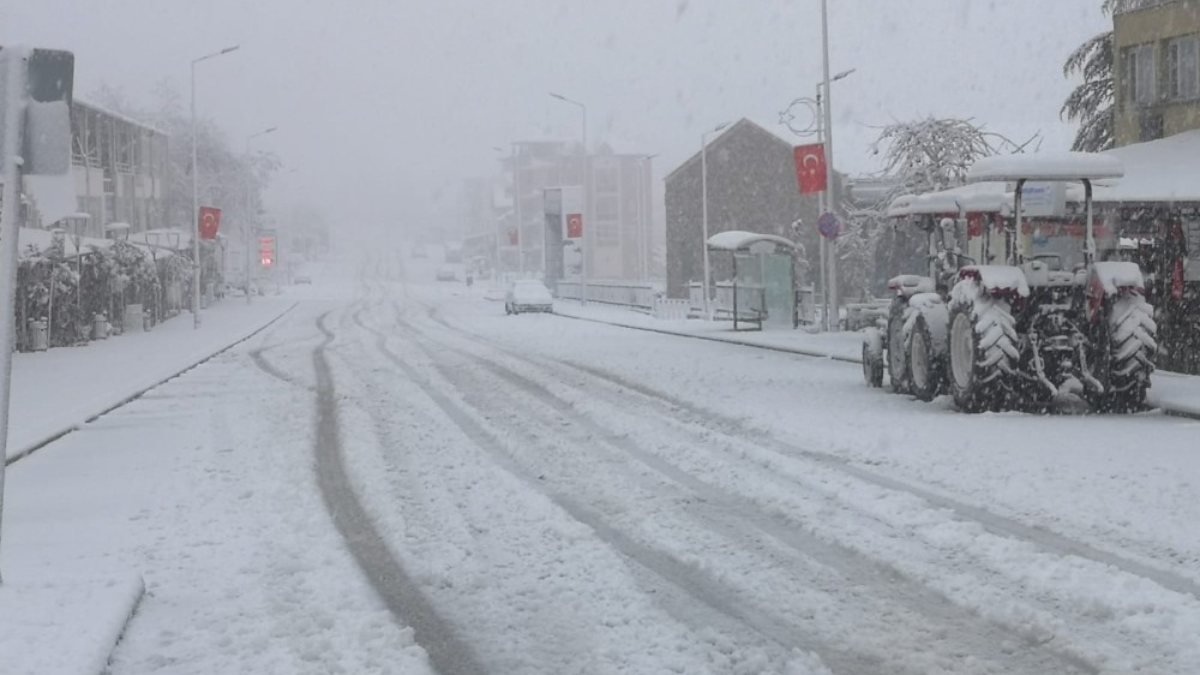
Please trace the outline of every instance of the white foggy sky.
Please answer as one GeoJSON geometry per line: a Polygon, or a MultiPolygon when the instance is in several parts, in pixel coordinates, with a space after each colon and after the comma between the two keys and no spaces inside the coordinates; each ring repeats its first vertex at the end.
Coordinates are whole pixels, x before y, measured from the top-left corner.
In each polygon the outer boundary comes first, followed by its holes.
{"type": "MultiPolygon", "coordinates": [[[[700,133],[720,122],[746,116],[790,138],[777,123],[779,111],[796,96],[810,96],[821,73],[819,0],[230,0],[0,0],[0,43],[66,48],[76,53],[76,93],[85,96],[103,82],[121,88],[132,99],[146,103],[152,84],[166,76],[186,94],[190,59],[233,43],[241,50],[198,67],[200,114],[214,117],[240,149],[244,135],[275,124],[280,130],[256,143],[279,154],[287,167],[272,190],[278,201],[301,193],[347,223],[427,222],[452,216],[460,178],[493,171],[496,146],[527,138],[578,138],[579,110],[548,97],[555,90],[588,104],[589,141],[610,143],[617,152],[660,153],[655,162],[656,181],[698,148],[700,133]]],[[[1112,26],[1099,10],[1101,0],[829,0],[833,72],[857,67],[855,75],[833,85],[836,168],[858,174],[879,169],[867,149],[879,125],[920,116],[969,116],[1015,138],[1042,130],[1045,149],[1066,149],[1074,132],[1057,114],[1072,84],[1060,76],[1063,58],[1083,40],[1112,26]]]]}

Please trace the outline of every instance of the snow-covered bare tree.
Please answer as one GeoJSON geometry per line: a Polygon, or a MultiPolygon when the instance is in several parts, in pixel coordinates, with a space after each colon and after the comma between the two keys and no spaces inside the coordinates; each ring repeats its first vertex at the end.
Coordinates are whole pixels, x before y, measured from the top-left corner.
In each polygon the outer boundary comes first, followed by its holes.
{"type": "Polygon", "coordinates": [[[896,196],[905,193],[917,194],[963,185],[968,170],[979,158],[999,154],[1019,153],[1040,146],[1040,133],[1018,142],[1000,133],[990,131],[970,119],[927,117],[916,121],[895,123],[883,128],[871,151],[883,157],[883,174],[893,185],[876,204],[847,205],[848,228],[838,245],[841,268],[840,281],[846,288],[863,292],[879,292],[883,281],[895,273],[918,271],[910,268],[914,260],[924,259],[924,239],[910,232],[897,230],[886,214],[887,207],[896,196]]]}
{"type": "MultiPolygon", "coordinates": [[[[249,217],[243,211],[257,209],[261,195],[271,176],[280,166],[278,158],[270,152],[257,152],[247,157],[241,148],[235,148],[214,121],[208,118],[199,118],[197,122],[198,191],[202,202],[221,208],[231,215],[249,217]]],[[[166,80],[156,83],[152,91],[153,104],[145,109],[131,103],[120,89],[101,84],[90,97],[101,105],[128,116],[146,121],[169,134],[166,218],[164,225],[181,226],[191,221],[191,128],[184,97],[166,80]]]]}
{"type": "Polygon", "coordinates": [[[955,187],[964,183],[967,170],[980,158],[996,154],[1017,153],[1040,146],[1040,134],[1035,134],[1025,141],[1018,143],[999,133],[988,131],[984,126],[975,124],[972,119],[927,117],[913,122],[898,122],[884,127],[871,149],[874,154],[883,156],[884,174],[898,178],[898,189],[918,193],[955,187]]]}

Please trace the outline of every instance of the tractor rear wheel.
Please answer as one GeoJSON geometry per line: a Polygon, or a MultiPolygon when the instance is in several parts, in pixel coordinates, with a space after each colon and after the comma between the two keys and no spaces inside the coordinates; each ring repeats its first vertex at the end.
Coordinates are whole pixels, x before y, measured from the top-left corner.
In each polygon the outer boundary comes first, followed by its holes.
{"type": "Polygon", "coordinates": [[[1153,358],[1157,350],[1156,325],[1152,315],[1153,308],[1140,293],[1106,299],[1094,346],[1095,374],[1106,390],[1103,394],[1091,397],[1092,406],[1101,412],[1130,412],[1142,409],[1150,382],[1150,376],[1154,369],[1153,358]]]}
{"type": "Polygon", "coordinates": [[[972,303],[958,303],[952,307],[950,317],[949,354],[950,370],[949,385],[956,404],[964,412],[973,413],[1005,407],[1010,391],[1008,379],[1019,356],[1015,324],[1007,302],[981,294],[972,303]]]}

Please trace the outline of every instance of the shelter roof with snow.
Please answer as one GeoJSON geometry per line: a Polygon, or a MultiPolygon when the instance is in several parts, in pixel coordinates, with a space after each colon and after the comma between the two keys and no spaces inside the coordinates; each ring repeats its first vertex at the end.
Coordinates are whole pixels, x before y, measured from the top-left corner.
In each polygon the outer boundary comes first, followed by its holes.
{"type": "Polygon", "coordinates": [[[762,242],[770,242],[789,249],[796,249],[795,243],[781,236],[736,230],[716,233],[708,238],[707,245],[710,250],[737,251],[745,251],[750,249],[752,245],[762,242]]]}

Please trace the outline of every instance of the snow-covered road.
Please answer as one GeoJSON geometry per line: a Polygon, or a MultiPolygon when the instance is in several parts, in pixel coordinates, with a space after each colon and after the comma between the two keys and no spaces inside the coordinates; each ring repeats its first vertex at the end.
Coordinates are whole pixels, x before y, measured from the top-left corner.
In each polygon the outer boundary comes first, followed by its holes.
{"type": "MultiPolygon", "coordinates": [[[[188,471],[202,473],[195,494],[173,497],[202,504],[198,513],[137,511],[150,534],[122,559],[143,559],[149,594],[117,652],[112,672],[354,672],[423,672],[407,631],[434,670],[444,673],[1200,673],[1200,570],[1198,422],[1155,414],[1112,416],[961,415],[942,402],[923,404],[865,388],[857,368],[836,362],[539,315],[508,316],[478,288],[428,283],[376,264],[358,266],[358,277],[302,304],[279,325],[171,385],[169,401],[209,400],[217,381],[229,388],[211,414],[214,456],[191,457],[164,488],[177,491],[188,471]],[[198,610],[195,596],[208,582],[218,599],[198,610]],[[379,625],[379,612],[389,611],[400,633],[379,625]],[[267,635],[286,639],[260,654],[267,635]],[[232,521],[237,535],[221,543],[232,521]]],[[[118,426],[135,434],[135,419],[118,426]]]]}

